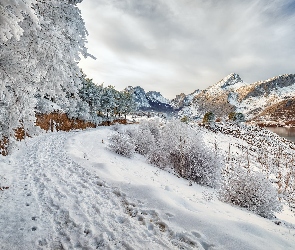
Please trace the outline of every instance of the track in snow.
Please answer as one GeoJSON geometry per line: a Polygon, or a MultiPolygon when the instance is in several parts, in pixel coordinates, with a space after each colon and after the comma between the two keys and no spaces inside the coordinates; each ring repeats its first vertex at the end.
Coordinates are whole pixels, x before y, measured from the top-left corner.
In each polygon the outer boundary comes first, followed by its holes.
{"type": "Polygon", "coordinates": [[[127,201],[124,194],[114,187],[109,186],[97,176],[71,160],[64,150],[68,138],[76,133],[60,133],[46,134],[29,140],[27,146],[18,155],[18,160],[13,164],[17,174],[4,202],[0,206],[0,222],[1,230],[0,237],[1,249],[130,249],[180,249],[209,248],[211,245],[204,245],[172,230],[161,220],[156,212],[142,208],[140,204],[134,204],[127,201]]]}

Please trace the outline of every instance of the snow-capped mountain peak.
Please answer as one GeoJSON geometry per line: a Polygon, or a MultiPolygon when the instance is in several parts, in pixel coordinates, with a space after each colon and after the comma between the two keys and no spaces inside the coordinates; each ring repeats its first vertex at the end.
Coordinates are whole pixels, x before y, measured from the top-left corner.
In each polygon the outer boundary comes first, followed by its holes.
{"type": "Polygon", "coordinates": [[[139,110],[148,111],[168,112],[172,112],[173,110],[172,106],[170,104],[170,100],[169,100],[162,96],[163,95],[159,92],[154,91],[150,91],[146,93],[144,89],[139,86],[135,87],[128,86],[125,90],[133,94],[133,96],[135,103],[136,103],[139,110]]]}
{"type": "Polygon", "coordinates": [[[125,90],[133,94],[134,101],[135,101],[139,109],[140,108],[147,108],[151,107],[147,98],[146,97],[146,93],[144,89],[139,86],[134,87],[130,86],[128,86],[125,90]]]}
{"type": "Polygon", "coordinates": [[[235,89],[244,85],[246,84],[244,82],[239,75],[235,73],[232,73],[230,74],[215,84],[210,88],[209,89],[215,90],[219,90],[220,92],[220,88],[226,90],[234,88],[235,89]]]}
{"type": "Polygon", "coordinates": [[[227,88],[228,86],[232,86],[237,84],[239,83],[243,83],[243,81],[238,74],[234,73],[232,73],[230,74],[217,83],[222,88],[227,88]]]}
{"type": "Polygon", "coordinates": [[[156,91],[150,91],[146,93],[147,98],[151,101],[154,102],[160,102],[166,104],[170,104],[170,100],[167,99],[163,97],[161,93],[156,91]]]}

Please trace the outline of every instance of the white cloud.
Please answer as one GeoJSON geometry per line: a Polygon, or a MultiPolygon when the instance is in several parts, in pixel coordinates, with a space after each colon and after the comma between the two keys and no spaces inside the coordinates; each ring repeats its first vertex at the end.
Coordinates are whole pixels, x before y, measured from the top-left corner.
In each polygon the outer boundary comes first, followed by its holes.
{"type": "Polygon", "coordinates": [[[139,85],[148,90],[156,90],[171,98],[180,92],[188,93],[198,88],[202,89],[216,82],[231,72],[239,73],[244,80],[250,82],[266,79],[273,76],[286,73],[294,73],[295,59],[294,47],[295,37],[294,33],[295,17],[293,13],[295,6],[294,1],[284,0],[174,0],[169,1],[159,0],[89,0],[85,0],[80,6],[89,34],[89,50],[97,58],[96,62],[90,59],[81,61],[81,66],[87,74],[99,83],[111,84],[122,90],[126,85],[139,85]]]}

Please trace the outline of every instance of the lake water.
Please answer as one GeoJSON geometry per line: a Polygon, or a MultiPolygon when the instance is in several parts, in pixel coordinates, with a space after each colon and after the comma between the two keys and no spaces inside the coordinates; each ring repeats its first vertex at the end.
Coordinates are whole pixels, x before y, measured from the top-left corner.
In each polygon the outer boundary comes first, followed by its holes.
{"type": "Polygon", "coordinates": [[[276,127],[267,127],[265,128],[279,135],[280,136],[285,138],[291,141],[295,142],[295,128],[276,127]]]}

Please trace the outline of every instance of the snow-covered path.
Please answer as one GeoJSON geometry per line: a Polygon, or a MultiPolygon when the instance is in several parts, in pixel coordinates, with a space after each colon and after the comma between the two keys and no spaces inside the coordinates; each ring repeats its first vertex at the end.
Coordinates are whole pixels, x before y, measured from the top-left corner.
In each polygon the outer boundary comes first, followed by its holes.
{"type": "MultiPolygon", "coordinates": [[[[193,243],[183,241],[171,243],[166,234],[161,233],[163,225],[159,225],[157,229],[150,230],[141,226],[144,215],[140,216],[133,215],[129,206],[133,207],[116,188],[110,187],[97,176],[71,160],[65,152],[65,141],[75,133],[56,133],[44,135],[29,141],[23,152],[18,154],[18,158],[14,165],[17,169],[6,200],[7,204],[1,204],[0,223],[1,228],[0,239],[1,249],[95,249],[146,249],[147,243],[150,249],[167,249],[178,248],[177,245],[187,248],[193,247],[193,243]]],[[[158,219],[156,212],[152,211],[147,215],[151,221],[158,219]]]]}
{"type": "Polygon", "coordinates": [[[222,203],[215,198],[211,201],[212,190],[195,185],[189,186],[187,181],[147,164],[140,155],[129,159],[116,155],[105,148],[109,128],[99,128],[87,131],[66,133],[62,132],[45,134],[27,141],[21,148],[10,157],[4,159],[0,166],[8,180],[9,189],[0,193],[0,249],[137,249],[295,249],[295,232],[258,216],[222,203]]]}

